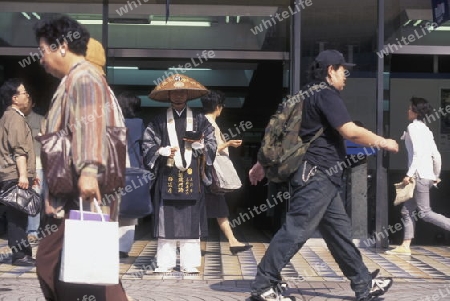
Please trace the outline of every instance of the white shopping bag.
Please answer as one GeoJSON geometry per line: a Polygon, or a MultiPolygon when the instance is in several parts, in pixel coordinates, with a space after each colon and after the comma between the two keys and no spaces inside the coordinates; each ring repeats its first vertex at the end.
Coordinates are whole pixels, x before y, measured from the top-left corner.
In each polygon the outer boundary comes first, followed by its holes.
{"type": "MultiPolygon", "coordinates": [[[[119,234],[117,222],[106,222],[102,214],[100,214],[102,221],[86,220],[82,213],[83,211],[81,198],[80,201],[80,209],[81,213],[80,220],[70,219],[65,219],[65,231],[59,280],[70,283],[101,285],[107,285],[118,284],[119,278],[119,234]]],[[[101,211],[96,200],[93,201],[97,211],[101,213],[101,211]]]]}
{"type": "Polygon", "coordinates": [[[213,187],[211,187],[213,192],[227,192],[235,190],[241,188],[242,184],[232,162],[228,156],[216,156],[216,157],[213,163],[213,175],[212,173],[213,181],[213,187]]]}

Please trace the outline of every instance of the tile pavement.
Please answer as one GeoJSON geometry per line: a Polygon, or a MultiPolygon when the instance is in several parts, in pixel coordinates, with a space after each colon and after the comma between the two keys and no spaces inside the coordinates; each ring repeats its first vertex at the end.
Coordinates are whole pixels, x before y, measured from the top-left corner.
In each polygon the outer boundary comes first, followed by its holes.
{"type": "MultiPolygon", "coordinates": [[[[265,233],[249,227],[237,230],[239,240],[248,242],[253,245],[252,249],[234,256],[230,253],[228,244],[217,228],[212,226],[209,238],[201,243],[203,252],[201,271],[200,275],[184,274],[178,271],[168,274],[153,274],[156,249],[156,242],[147,235],[136,241],[130,253],[130,258],[121,261],[120,271],[123,283],[128,295],[137,301],[148,300],[193,300],[244,300],[248,297],[249,287],[256,271],[256,267],[268,246],[269,238],[265,233]]],[[[395,284],[387,294],[378,300],[413,301],[450,301],[450,247],[415,246],[412,256],[384,255],[383,250],[369,249],[361,249],[364,261],[371,270],[379,268],[383,276],[394,277],[395,284]]],[[[308,244],[299,251],[282,272],[282,276],[289,284],[289,294],[299,300],[311,301],[340,300],[353,300],[350,285],[325,247],[308,244]]],[[[19,267],[11,267],[10,259],[4,256],[8,250],[6,240],[0,240],[0,300],[43,300],[36,277],[35,268],[19,267]]]]}

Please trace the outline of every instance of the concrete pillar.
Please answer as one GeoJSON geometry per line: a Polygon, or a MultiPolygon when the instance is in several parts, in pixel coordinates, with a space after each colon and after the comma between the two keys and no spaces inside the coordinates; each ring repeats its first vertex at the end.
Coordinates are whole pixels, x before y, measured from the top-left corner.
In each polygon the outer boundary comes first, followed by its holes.
{"type": "Polygon", "coordinates": [[[363,240],[368,238],[368,212],[367,189],[367,163],[362,163],[352,168],[350,173],[350,177],[351,185],[349,193],[347,194],[350,198],[351,206],[352,236],[352,239],[363,240]]]}

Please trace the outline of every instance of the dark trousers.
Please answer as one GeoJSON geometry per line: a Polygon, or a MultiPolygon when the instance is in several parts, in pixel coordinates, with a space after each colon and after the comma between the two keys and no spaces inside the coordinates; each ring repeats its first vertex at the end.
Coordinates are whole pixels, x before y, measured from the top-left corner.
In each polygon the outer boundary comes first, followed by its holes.
{"type": "MultiPolygon", "coordinates": [[[[61,254],[63,246],[64,234],[64,219],[55,219],[48,216],[41,228],[41,238],[36,257],[36,269],[39,282],[43,293],[46,300],[55,301],[78,301],[82,300],[84,296],[88,297],[93,296],[95,301],[128,301],[126,295],[121,283],[114,285],[94,285],[66,283],[59,280],[59,276],[61,263],[61,254]]],[[[97,252],[100,250],[92,250],[92,252],[97,252]]]]}
{"type": "Polygon", "coordinates": [[[8,222],[8,245],[12,251],[12,261],[22,258],[26,255],[32,255],[32,249],[27,239],[27,235],[26,231],[28,222],[28,215],[12,207],[7,206],[6,210],[6,214],[8,222]]]}
{"type": "MultiPolygon", "coordinates": [[[[12,251],[12,261],[22,258],[26,255],[32,255],[32,249],[27,239],[27,233],[26,233],[28,222],[28,215],[10,206],[6,206],[6,216],[8,224],[8,229],[7,233],[8,239],[8,245],[12,251]]],[[[0,189],[5,190],[18,183],[18,180],[10,180],[6,181],[0,182],[0,189]]]]}
{"type": "Polygon", "coordinates": [[[353,243],[351,235],[352,231],[350,219],[346,213],[336,185],[332,183],[324,173],[318,170],[314,172],[310,164],[302,165],[300,169],[293,175],[290,181],[291,189],[290,207],[285,222],[282,227],[274,236],[264,256],[258,266],[256,278],[252,284],[252,294],[259,294],[278,284],[280,272],[318,228],[322,235],[332,255],[345,275],[351,282],[351,286],[358,298],[368,295],[371,282],[371,277],[367,268],[363,262],[360,252],[353,243]]]}

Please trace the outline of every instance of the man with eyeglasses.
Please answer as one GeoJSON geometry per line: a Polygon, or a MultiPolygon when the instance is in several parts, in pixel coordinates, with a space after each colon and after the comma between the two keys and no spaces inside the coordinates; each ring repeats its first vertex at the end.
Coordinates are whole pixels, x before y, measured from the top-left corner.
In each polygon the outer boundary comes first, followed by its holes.
{"type": "MultiPolygon", "coordinates": [[[[0,88],[1,109],[0,130],[0,190],[6,190],[12,186],[16,185],[23,189],[27,189],[32,185],[36,175],[35,156],[32,134],[30,127],[26,124],[24,112],[28,106],[30,100],[29,95],[25,88],[22,80],[15,78],[6,81],[0,88]]],[[[8,222],[8,245],[11,249],[12,253],[12,265],[19,266],[35,266],[35,261],[32,257],[32,249],[27,239],[27,233],[28,215],[12,207],[8,206],[6,209],[6,214],[8,222]]]]}

